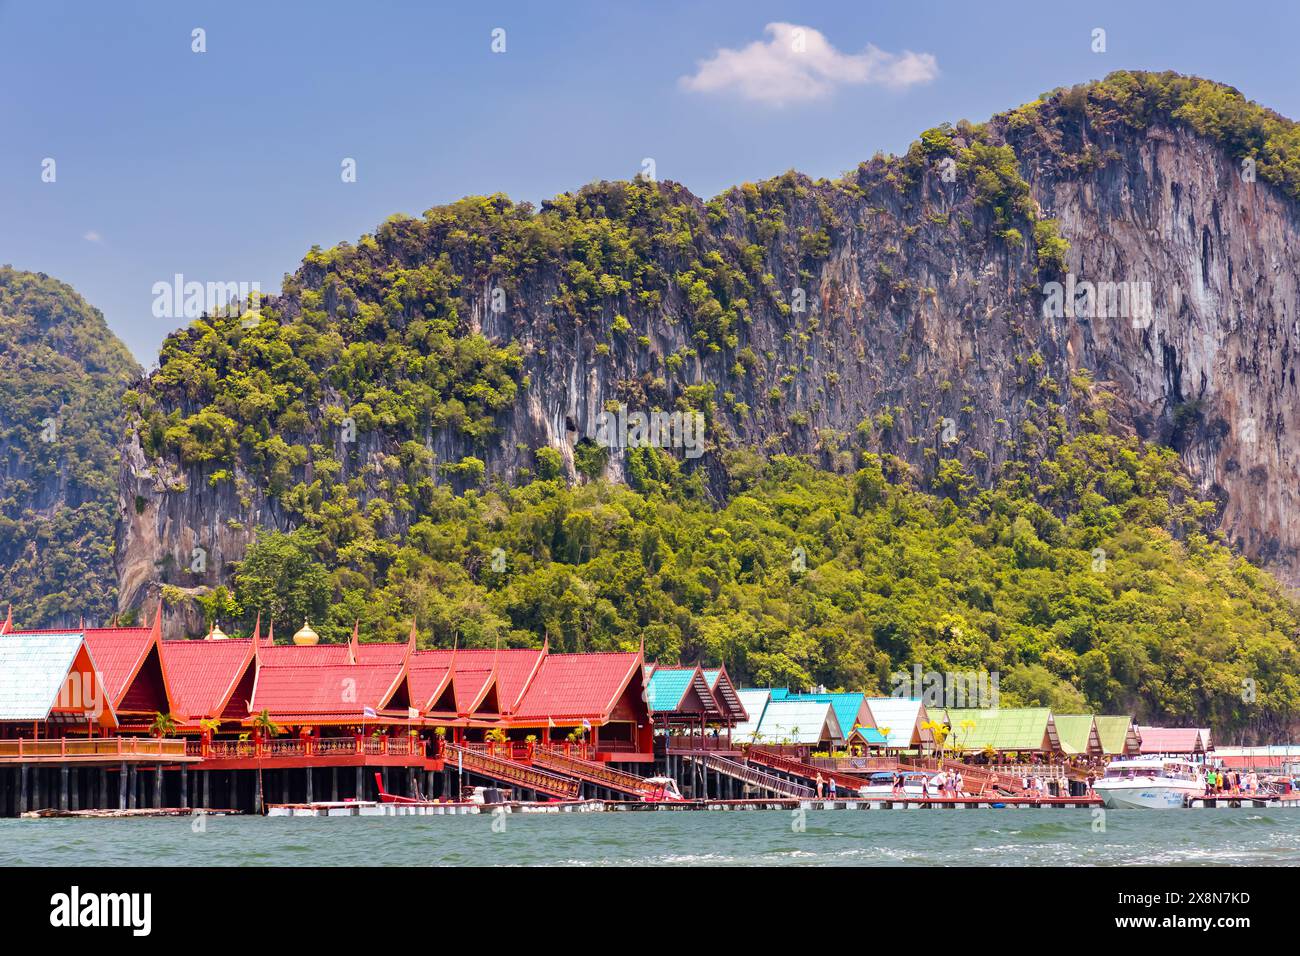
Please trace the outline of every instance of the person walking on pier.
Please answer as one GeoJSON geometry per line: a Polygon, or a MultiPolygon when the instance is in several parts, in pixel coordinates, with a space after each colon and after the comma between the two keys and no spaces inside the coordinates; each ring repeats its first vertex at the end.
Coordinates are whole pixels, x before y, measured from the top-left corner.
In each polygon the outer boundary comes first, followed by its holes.
{"type": "Polygon", "coordinates": [[[823,797],[824,791],[824,779],[819,770],[815,777],[816,795],[819,799],[823,797]]]}

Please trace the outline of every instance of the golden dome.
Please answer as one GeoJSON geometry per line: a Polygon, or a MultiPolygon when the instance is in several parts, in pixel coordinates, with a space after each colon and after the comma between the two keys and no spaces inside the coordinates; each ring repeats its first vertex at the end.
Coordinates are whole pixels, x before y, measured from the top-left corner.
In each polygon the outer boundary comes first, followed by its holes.
{"type": "Polygon", "coordinates": [[[208,636],[208,640],[224,640],[229,638],[220,628],[219,625],[214,622],[212,629],[208,636]]]}
{"type": "Polygon", "coordinates": [[[316,645],[319,641],[319,636],[310,626],[305,618],[303,626],[299,631],[294,634],[292,640],[295,645],[316,645]]]}

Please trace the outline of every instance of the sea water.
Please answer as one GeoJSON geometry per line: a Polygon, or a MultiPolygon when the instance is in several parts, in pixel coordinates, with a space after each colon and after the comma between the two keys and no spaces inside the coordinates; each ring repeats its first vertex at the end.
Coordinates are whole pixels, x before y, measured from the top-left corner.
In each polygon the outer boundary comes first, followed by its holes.
{"type": "Polygon", "coordinates": [[[127,819],[0,819],[0,865],[145,866],[557,865],[588,866],[829,865],[894,866],[958,864],[995,866],[1242,865],[1300,865],[1300,809],[1195,809],[1162,811],[1004,808],[976,810],[611,812],[574,814],[524,814],[381,818],[282,818],[234,817],[127,819]]]}

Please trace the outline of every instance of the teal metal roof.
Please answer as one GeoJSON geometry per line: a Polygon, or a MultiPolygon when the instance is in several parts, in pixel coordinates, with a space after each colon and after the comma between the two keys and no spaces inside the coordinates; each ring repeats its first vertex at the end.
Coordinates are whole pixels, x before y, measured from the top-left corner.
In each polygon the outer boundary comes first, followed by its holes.
{"type": "Polygon", "coordinates": [[[839,693],[828,692],[824,693],[789,694],[785,699],[794,700],[804,700],[830,703],[835,710],[839,724],[846,734],[855,726],[862,723],[859,717],[865,697],[862,693],[843,692],[839,693]]]}
{"type": "Polygon", "coordinates": [[[779,743],[816,744],[824,740],[838,745],[844,737],[833,708],[828,701],[807,700],[790,697],[784,700],[773,700],[768,704],[758,729],[760,742],[779,743]]]}
{"type": "Polygon", "coordinates": [[[647,698],[651,712],[672,712],[677,710],[680,703],[690,686],[695,674],[695,668],[656,668],[650,678],[647,690],[647,698]]]}
{"type": "Polygon", "coordinates": [[[84,637],[79,633],[28,635],[0,639],[0,721],[44,720],[54,705],[82,645],[84,637]]]}
{"type": "MultiPolygon", "coordinates": [[[[871,727],[862,727],[860,726],[855,729],[869,745],[878,746],[885,746],[888,742],[886,738],[877,728],[871,727]]],[[[852,734],[852,730],[844,735],[846,742],[852,734]]]]}

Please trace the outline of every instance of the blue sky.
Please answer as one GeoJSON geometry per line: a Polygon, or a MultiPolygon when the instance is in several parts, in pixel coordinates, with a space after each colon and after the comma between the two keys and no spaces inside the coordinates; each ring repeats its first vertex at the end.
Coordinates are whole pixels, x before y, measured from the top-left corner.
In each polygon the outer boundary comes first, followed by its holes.
{"type": "Polygon", "coordinates": [[[927,127],[965,117],[977,121],[1052,89],[1124,68],[1173,69],[1227,82],[1287,116],[1300,117],[1293,49],[1300,13],[1290,5],[1201,3],[956,3],[586,2],[418,4],[372,2],[74,3],[0,1],[0,262],[47,273],[70,283],[97,307],[145,366],[153,362],[163,336],[183,321],[152,316],[153,284],[179,273],[198,281],[255,281],[271,292],[311,246],[355,239],[396,211],[412,214],[468,194],[499,192],[534,202],[596,179],[630,178],[652,157],[658,178],[677,180],[707,198],[730,185],[796,168],[813,176],[836,176],[879,150],[898,152],[927,127]],[[771,22],[804,27],[804,59],[790,61],[786,34],[764,31],[771,22]],[[357,160],[357,182],[340,181],[344,157],[357,160]],[[205,29],[207,53],[192,53],[192,29],[205,29]],[[42,160],[56,160],[56,182],[41,182],[42,160]],[[505,29],[505,53],[491,51],[493,29],[505,29]],[[1106,30],[1106,52],[1093,52],[1092,30],[1106,30]]]}

